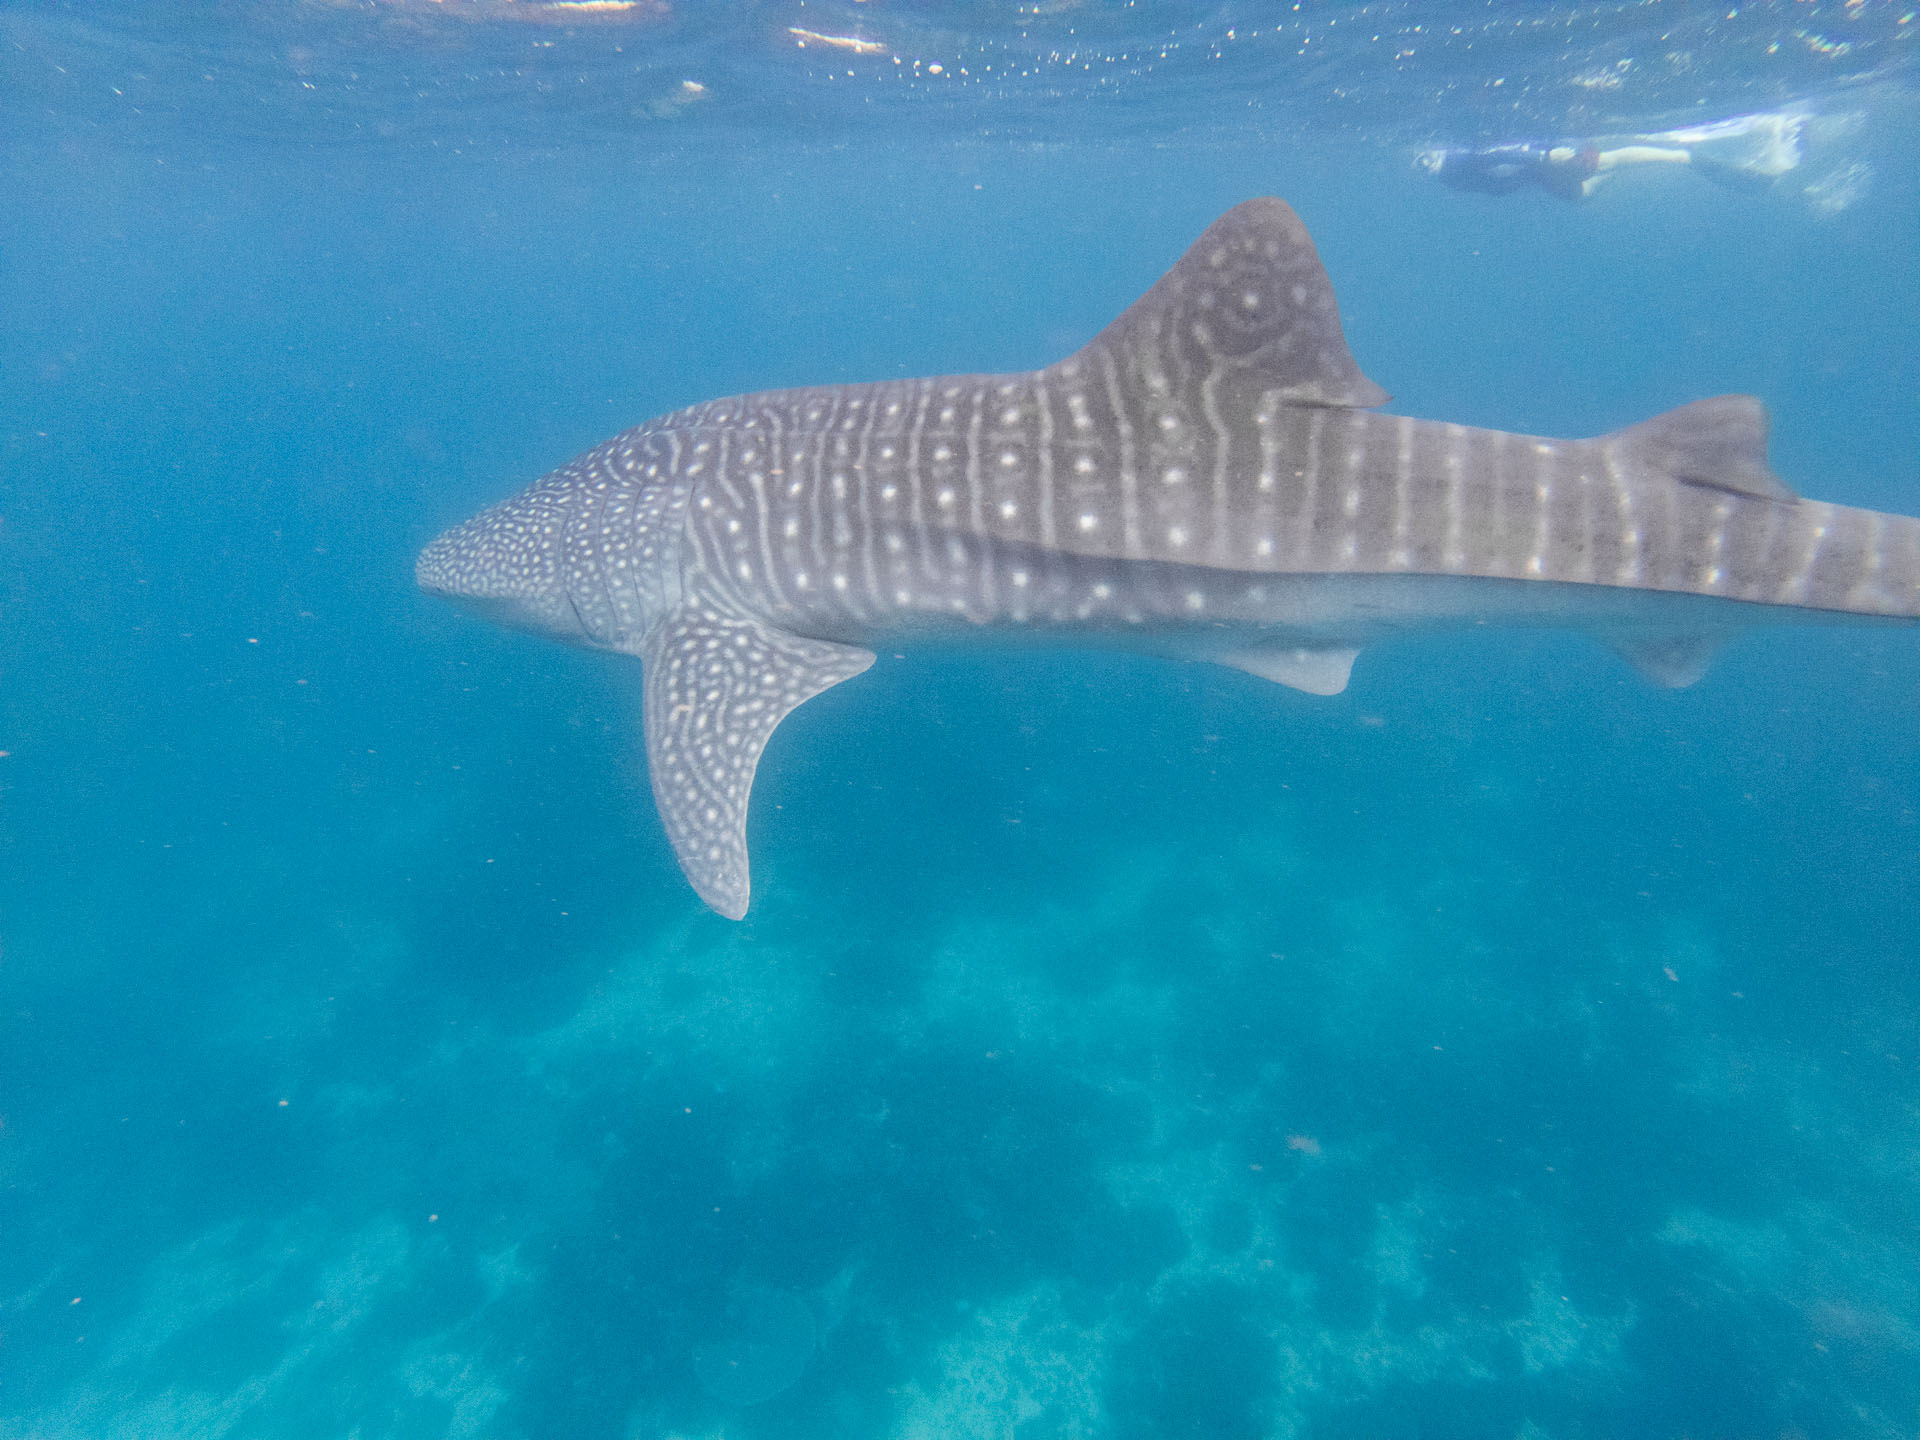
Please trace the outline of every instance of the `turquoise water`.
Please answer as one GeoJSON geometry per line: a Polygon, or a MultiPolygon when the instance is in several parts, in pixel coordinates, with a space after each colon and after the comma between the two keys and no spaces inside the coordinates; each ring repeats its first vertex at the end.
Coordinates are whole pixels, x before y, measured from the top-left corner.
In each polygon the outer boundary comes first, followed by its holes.
{"type": "Polygon", "coordinates": [[[742,925],[715,919],[686,888],[652,811],[630,666],[491,628],[413,590],[411,557],[430,535],[621,429],[674,406],[749,388],[1042,365],[1092,337],[1233,202],[1279,193],[1314,231],[1359,361],[1403,413],[1546,434],[1593,434],[1723,390],[1767,399],[1776,469],[1808,496],[1920,514],[1920,197],[1911,18],[1900,5],[1459,7],[1341,6],[1191,12],[869,4],[583,18],[509,6],[11,7],[0,19],[0,1437],[64,1437],[1913,1436],[1920,1418],[1920,656],[1908,629],[1784,630],[1741,638],[1696,688],[1658,692],[1582,635],[1475,635],[1380,646],[1330,700],[1218,668],[1112,655],[903,653],[801,708],[770,745],[753,799],[754,909],[742,925]],[[1801,165],[1739,187],[1654,165],[1613,176],[1587,200],[1456,193],[1419,169],[1420,148],[1647,131],[1792,104],[1809,116],[1801,165]]]}

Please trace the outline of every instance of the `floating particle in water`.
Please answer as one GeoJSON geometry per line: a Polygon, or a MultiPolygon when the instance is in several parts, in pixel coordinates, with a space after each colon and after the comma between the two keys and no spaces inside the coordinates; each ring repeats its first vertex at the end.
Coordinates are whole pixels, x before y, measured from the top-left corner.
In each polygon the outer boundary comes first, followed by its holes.
{"type": "Polygon", "coordinates": [[[783,1291],[745,1286],[734,1293],[711,1339],[693,1349],[692,1367],[703,1389],[725,1404],[741,1406],[759,1404],[789,1389],[804,1373],[815,1347],[815,1327],[810,1310],[796,1295],[783,1291]]]}

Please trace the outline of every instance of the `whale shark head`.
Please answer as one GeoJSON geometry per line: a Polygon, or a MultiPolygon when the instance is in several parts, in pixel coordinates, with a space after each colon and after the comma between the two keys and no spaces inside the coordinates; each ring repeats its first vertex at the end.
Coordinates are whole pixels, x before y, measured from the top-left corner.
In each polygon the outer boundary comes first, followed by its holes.
{"type": "Polygon", "coordinates": [[[421,589],[454,600],[492,622],[580,644],[592,644],[597,640],[564,581],[561,566],[567,515],[563,496],[532,490],[490,508],[438,536],[419,553],[414,570],[421,589]]]}
{"type": "Polygon", "coordinates": [[[594,648],[636,653],[641,639],[679,598],[679,550],[675,532],[690,482],[663,473],[655,452],[659,442],[642,428],[622,434],[505,501],[444,532],[419,553],[414,571],[420,588],[454,600],[497,623],[594,648]]]}

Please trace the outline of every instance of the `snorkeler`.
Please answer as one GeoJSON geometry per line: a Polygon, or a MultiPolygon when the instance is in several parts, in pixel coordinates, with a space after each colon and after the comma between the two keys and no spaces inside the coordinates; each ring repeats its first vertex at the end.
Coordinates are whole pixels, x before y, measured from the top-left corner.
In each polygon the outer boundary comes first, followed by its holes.
{"type": "Polygon", "coordinates": [[[1801,160],[1800,134],[1804,116],[1795,110],[1735,117],[1724,121],[1643,135],[1609,137],[1550,145],[1515,143],[1483,147],[1443,147],[1426,150],[1417,157],[1421,167],[1452,188],[1497,196],[1535,187],[1573,202],[1589,195],[1610,174],[1632,166],[1684,166],[1717,183],[1744,188],[1765,185],[1796,168],[1801,160]]]}
{"type": "Polygon", "coordinates": [[[1590,148],[1542,147],[1524,144],[1508,144],[1479,149],[1447,148],[1424,151],[1419,162],[1444,184],[1456,189],[1501,196],[1526,188],[1541,188],[1570,201],[1583,197],[1585,182],[1597,172],[1598,152],[1590,148]]]}

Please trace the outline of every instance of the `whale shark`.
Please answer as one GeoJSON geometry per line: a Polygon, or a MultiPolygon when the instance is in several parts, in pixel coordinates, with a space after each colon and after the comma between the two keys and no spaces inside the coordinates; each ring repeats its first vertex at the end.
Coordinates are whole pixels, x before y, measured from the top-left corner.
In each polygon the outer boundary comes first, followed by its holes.
{"type": "Polygon", "coordinates": [[[878,648],[993,642],[1124,649],[1229,666],[1317,695],[1343,691],[1358,652],[1391,634],[1480,625],[1573,627],[1593,633],[1659,685],[1691,684],[1728,635],[1764,622],[1920,618],[1920,520],[1799,498],[1768,466],[1766,410],[1749,395],[1707,397],[1596,438],[1554,439],[1380,413],[1390,397],[1362,373],[1346,343],[1331,283],[1303,222],[1283,201],[1259,197],[1222,215],[1153,287],[1079,351],[1043,369],[786,389],[708,400],[627,430],[434,540],[417,557],[417,583],[506,623],[640,660],[647,763],[659,815],[691,887],[719,915],[742,919],[751,895],[745,825],[755,769],[774,728],[801,702],[868,669],[878,648]]]}

